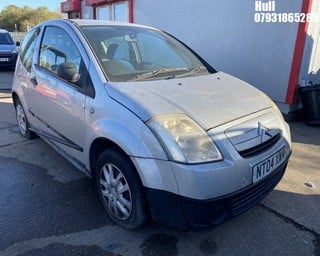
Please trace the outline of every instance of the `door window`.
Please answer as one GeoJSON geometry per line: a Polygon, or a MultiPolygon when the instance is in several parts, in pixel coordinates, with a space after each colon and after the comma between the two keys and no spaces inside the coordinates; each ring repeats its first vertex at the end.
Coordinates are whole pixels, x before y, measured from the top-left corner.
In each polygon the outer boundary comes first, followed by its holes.
{"type": "Polygon", "coordinates": [[[59,28],[55,27],[47,27],[45,30],[40,49],[39,64],[42,67],[52,72],[56,73],[58,68],[59,64],[63,63],[70,62],[75,64],[79,73],[80,70],[81,56],[76,46],[68,34],[63,30],[59,28]]]}
{"type": "Polygon", "coordinates": [[[66,81],[68,82],[76,87],[82,92],[87,95],[94,98],[95,92],[91,78],[84,62],[77,47],[69,35],[63,29],[56,27],[46,27],[41,43],[38,64],[45,69],[54,74],[57,74],[57,71],[60,64],[65,63],[71,63],[75,64],[76,70],[77,76],[76,74],[77,79],[73,81],[66,81]]]}

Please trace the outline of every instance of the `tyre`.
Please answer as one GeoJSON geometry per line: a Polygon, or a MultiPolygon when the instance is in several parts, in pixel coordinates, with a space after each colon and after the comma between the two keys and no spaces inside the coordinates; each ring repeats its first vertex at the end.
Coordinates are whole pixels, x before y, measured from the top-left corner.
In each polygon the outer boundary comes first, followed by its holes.
{"type": "Polygon", "coordinates": [[[132,230],[142,226],[147,220],[146,202],[141,182],[133,165],[129,158],[125,155],[116,150],[111,149],[103,152],[98,159],[95,177],[99,195],[106,210],[112,220],[117,224],[124,228],[132,230]]]}
{"type": "Polygon", "coordinates": [[[30,130],[30,126],[27,118],[23,107],[20,101],[18,99],[15,106],[16,112],[16,117],[19,129],[19,131],[22,137],[29,139],[36,137],[36,134],[30,130]]]}

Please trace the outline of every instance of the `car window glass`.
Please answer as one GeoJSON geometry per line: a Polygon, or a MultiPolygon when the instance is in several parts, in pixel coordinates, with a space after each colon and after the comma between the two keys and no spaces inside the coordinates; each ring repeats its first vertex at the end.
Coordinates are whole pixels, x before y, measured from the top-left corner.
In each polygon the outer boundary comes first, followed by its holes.
{"type": "Polygon", "coordinates": [[[150,29],[144,29],[121,26],[83,26],[82,29],[92,47],[99,62],[108,79],[112,81],[123,81],[134,80],[140,77],[140,79],[161,79],[175,75],[193,75],[197,72],[203,74],[208,72],[201,60],[186,47],[178,41],[164,33],[150,29]]]}
{"type": "Polygon", "coordinates": [[[40,49],[39,61],[39,65],[48,70],[52,72],[57,73],[58,66],[62,63],[70,62],[75,64],[78,72],[80,71],[81,57],[79,52],[76,46],[68,34],[63,30],[59,28],[55,27],[47,27],[45,30],[40,49]]]}
{"type": "Polygon", "coordinates": [[[139,34],[137,41],[138,47],[140,51],[141,57],[142,60],[147,63],[153,63],[154,65],[170,67],[174,68],[177,67],[188,67],[189,63],[186,64],[182,56],[178,54],[176,49],[168,42],[163,38],[158,37],[148,34],[139,34]],[[154,51],[155,48],[158,51],[154,51]]]}
{"type": "Polygon", "coordinates": [[[83,60],[77,47],[71,38],[63,29],[56,27],[46,27],[41,44],[40,49],[39,62],[38,64],[42,67],[53,73],[57,74],[57,71],[60,64],[65,63],[71,63],[75,64],[76,68],[77,75],[77,79],[73,81],[68,81],[80,89],[80,91],[86,94],[91,97],[95,97],[95,92],[90,75],[83,60]]]}
{"type": "Polygon", "coordinates": [[[24,39],[21,46],[20,57],[23,64],[29,73],[31,71],[32,61],[36,39],[37,39],[39,30],[38,29],[34,29],[27,34],[24,39]]]}
{"type": "Polygon", "coordinates": [[[14,42],[12,38],[9,33],[0,33],[0,44],[14,44],[14,42]]]}
{"type": "Polygon", "coordinates": [[[124,59],[129,61],[130,60],[129,53],[129,44],[122,39],[124,38],[118,37],[116,38],[114,38],[103,41],[104,46],[106,49],[106,54],[108,59],[124,59]]]}

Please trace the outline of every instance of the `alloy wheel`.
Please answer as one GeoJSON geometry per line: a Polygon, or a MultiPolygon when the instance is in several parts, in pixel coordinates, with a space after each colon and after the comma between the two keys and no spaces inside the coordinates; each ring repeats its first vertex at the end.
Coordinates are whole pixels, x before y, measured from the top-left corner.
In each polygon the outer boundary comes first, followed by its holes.
{"type": "Polygon", "coordinates": [[[130,217],[132,210],[132,198],[130,188],[126,179],[120,169],[113,164],[107,163],[102,168],[100,172],[100,188],[103,200],[108,210],[113,216],[119,220],[126,220],[130,217]]]}
{"type": "Polygon", "coordinates": [[[23,135],[25,135],[27,131],[27,120],[25,114],[25,113],[22,106],[19,103],[16,108],[16,112],[18,125],[21,133],[23,135]]]}

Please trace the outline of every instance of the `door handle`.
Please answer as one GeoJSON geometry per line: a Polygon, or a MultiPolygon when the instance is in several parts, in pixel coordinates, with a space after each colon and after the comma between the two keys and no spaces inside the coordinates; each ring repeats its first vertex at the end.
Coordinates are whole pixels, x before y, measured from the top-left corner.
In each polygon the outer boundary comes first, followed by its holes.
{"type": "Polygon", "coordinates": [[[95,113],[95,109],[91,107],[90,106],[90,111],[89,109],[90,114],[94,114],[95,113]]]}
{"type": "Polygon", "coordinates": [[[32,83],[34,87],[38,85],[38,83],[36,77],[32,77],[30,80],[32,83]]]}

